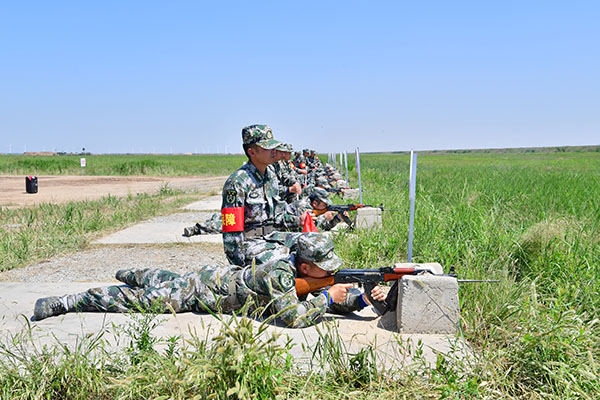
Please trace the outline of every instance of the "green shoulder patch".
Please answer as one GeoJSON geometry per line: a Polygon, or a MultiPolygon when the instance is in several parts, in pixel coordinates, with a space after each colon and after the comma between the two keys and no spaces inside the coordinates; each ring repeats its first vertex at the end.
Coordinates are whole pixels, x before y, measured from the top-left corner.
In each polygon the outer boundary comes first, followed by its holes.
{"type": "Polygon", "coordinates": [[[281,285],[283,290],[287,292],[288,291],[295,286],[295,279],[291,273],[282,273],[279,278],[279,281],[281,285]]]}
{"type": "Polygon", "coordinates": [[[237,195],[236,191],[232,189],[225,191],[225,195],[226,203],[234,203],[236,199],[237,195]]]}

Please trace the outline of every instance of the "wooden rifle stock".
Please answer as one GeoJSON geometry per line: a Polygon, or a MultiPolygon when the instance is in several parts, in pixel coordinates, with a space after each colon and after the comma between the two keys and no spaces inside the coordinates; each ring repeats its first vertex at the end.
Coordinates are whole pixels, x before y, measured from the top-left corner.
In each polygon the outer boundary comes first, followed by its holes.
{"type": "Polygon", "coordinates": [[[334,276],[330,276],[323,278],[312,278],[308,277],[298,278],[295,279],[295,284],[297,296],[300,297],[304,296],[314,291],[334,284],[334,276]]]}
{"type": "MultiPolygon", "coordinates": [[[[304,296],[312,292],[335,284],[336,283],[348,283],[352,282],[359,283],[363,283],[363,280],[355,274],[355,279],[336,279],[336,275],[333,275],[322,278],[318,278],[304,277],[295,279],[295,286],[297,295],[300,297],[304,296]]],[[[383,279],[377,279],[378,281],[383,282],[398,280],[405,275],[415,275],[416,269],[412,267],[402,267],[400,268],[393,268],[391,273],[384,273],[379,276],[383,279]]],[[[350,270],[353,272],[360,274],[362,270],[350,270]]],[[[344,275],[344,271],[349,271],[347,270],[340,270],[344,275]]],[[[375,270],[365,270],[371,272],[375,270]]]]}

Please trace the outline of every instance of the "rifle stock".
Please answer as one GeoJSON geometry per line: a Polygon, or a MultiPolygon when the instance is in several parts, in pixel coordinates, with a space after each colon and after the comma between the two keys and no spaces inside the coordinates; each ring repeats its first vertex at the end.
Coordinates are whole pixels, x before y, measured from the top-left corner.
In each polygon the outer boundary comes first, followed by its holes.
{"type": "Polygon", "coordinates": [[[296,278],[296,292],[299,297],[304,296],[312,292],[337,283],[358,283],[363,284],[369,282],[379,283],[380,282],[386,282],[400,279],[403,275],[412,275],[424,272],[432,273],[432,271],[426,268],[404,267],[397,268],[389,267],[385,267],[377,269],[341,269],[336,274],[322,278],[316,278],[306,277],[296,278]]]}

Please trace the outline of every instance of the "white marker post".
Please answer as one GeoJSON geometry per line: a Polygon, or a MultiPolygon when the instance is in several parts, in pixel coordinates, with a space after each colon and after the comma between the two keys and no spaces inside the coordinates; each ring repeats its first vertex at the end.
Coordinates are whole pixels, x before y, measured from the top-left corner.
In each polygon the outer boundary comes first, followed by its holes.
{"type": "Polygon", "coordinates": [[[357,147],[355,151],[355,164],[358,175],[359,187],[359,203],[362,204],[362,191],[361,174],[360,165],[359,148],[357,147]]]}
{"type": "Polygon", "coordinates": [[[346,183],[347,187],[350,187],[348,172],[348,160],[347,151],[344,151],[345,158],[344,156],[345,161],[346,177],[346,183]]]}
{"type": "Polygon", "coordinates": [[[86,159],[84,158],[80,158],[80,164],[82,169],[81,172],[83,173],[85,171],[86,163],[86,159]]]}
{"type": "Polygon", "coordinates": [[[412,252],[413,240],[414,220],[415,200],[416,184],[417,157],[418,155],[411,150],[410,166],[409,177],[410,175],[409,188],[410,212],[409,226],[408,249],[407,262],[412,262],[412,252]]]}

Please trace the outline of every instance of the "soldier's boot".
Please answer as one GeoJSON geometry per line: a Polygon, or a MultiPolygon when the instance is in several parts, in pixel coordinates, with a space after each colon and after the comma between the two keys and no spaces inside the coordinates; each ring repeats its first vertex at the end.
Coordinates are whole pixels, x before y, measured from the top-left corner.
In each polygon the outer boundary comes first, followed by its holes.
{"type": "Polygon", "coordinates": [[[193,226],[184,228],[184,231],[183,236],[188,237],[201,234],[201,232],[200,228],[198,224],[196,224],[193,226]]]}
{"type": "Polygon", "coordinates": [[[32,318],[33,321],[40,321],[44,319],[49,317],[61,315],[66,313],[70,311],[66,305],[66,302],[60,297],[52,296],[38,299],[35,304],[34,309],[34,314],[32,318]]]}
{"type": "Polygon", "coordinates": [[[137,270],[133,269],[125,269],[121,270],[118,270],[115,275],[116,279],[132,287],[138,287],[139,285],[138,278],[139,278],[137,273],[136,275],[137,270]]]}

